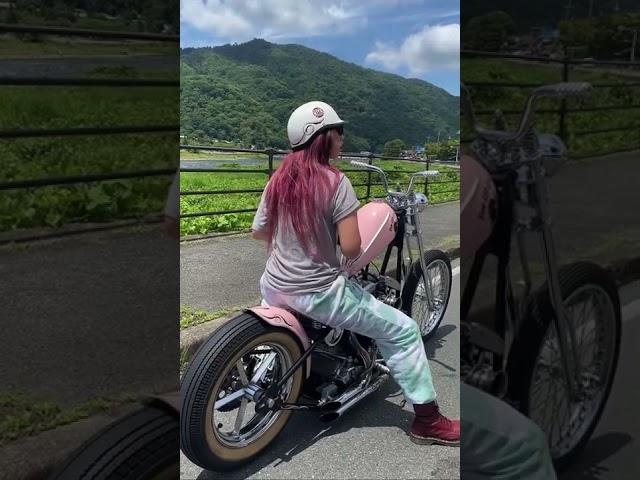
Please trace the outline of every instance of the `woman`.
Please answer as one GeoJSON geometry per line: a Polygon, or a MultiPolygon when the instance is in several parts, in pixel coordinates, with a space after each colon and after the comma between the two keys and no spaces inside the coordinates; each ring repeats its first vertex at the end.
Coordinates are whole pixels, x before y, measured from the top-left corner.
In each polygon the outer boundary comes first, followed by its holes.
{"type": "Polygon", "coordinates": [[[361,243],[356,214],[359,202],[349,180],[329,162],[339,157],[342,148],[344,123],[330,105],[315,101],[306,103],[292,113],[288,122],[288,136],[293,152],[286,157],[267,185],[253,223],[253,238],[267,241],[270,254],[261,282],[261,293],[267,305],[291,309],[331,327],[346,329],[375,339],[390,371],[407,399],[413,404],[415,415],[409,434],[413,443],[426,444],[459,445],[460,432],[459,421],[451,421],[440,413],[423,343],[416,322],[398,310],[379,301],[347,278],[341,271],[336,249],[338,237],[341,252],[348,259],[354,260],[361,252],[361,243]]]}

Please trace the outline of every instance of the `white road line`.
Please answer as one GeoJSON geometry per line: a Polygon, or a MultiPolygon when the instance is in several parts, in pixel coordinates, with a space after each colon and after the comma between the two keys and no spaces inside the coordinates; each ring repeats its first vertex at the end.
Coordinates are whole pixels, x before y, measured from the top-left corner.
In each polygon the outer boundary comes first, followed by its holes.
{"type": "Polygon", "coordinates": [[[621,309],[622,321],[625,322],[635,317],[640,317],[640,298],[633,301],[624,305],[621,309]]]}

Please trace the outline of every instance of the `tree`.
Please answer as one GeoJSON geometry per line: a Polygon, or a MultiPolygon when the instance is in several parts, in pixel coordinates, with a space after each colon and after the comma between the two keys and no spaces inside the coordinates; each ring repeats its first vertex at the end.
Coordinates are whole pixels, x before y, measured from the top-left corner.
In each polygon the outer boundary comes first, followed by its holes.
{"type": "Polygon", "coordinates": [[[609,58],[630,48],[632,36],[628,30],[620,29],[620,27],[635,29],[640,27],[640,14],[619,14],[600,18],[582,19],[561,22],[559,26],[560,36],[562,43],[573,51],[584,51],[583,55],[601,59],[609,58]]]}
{"type": "Polygon", "coordinates": [[[463,47],[467,49],[473,49],[487,51],[500,51],[509,36],[515,34],[516,30],[515,24],[511,16],[502,11],[493,11],[486,14],[470,19],[463,31],[463,47]]]}
{"type": "Polygon", "coordinates": [[[406,149],[405,143],[400,139],[395,139],[385,143],[383,150],[383,156],[390,157],[398,157],[402,151],[406,149]]]}
{"type": "Polygon", "coordinates": [[[348,133],[345,139],[345,144],[343,149],[346,151],[360,152],[361,151],[370,151],[370,143],[364,138],[349,134],[348,133]]]}
{"type": "Polygon", "coordinates": [[[16,11],[13,1],[9,1],[9,8],[5,19],[6,23],[13,24],[19,23],[20,21],[20,17],[16,11]]]}

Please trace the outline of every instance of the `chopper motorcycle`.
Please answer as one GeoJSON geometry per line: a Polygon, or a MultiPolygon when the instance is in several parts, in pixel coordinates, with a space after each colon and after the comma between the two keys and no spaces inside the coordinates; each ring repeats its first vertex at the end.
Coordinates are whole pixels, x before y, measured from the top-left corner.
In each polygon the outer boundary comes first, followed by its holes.
{"type": "Polygon", "coordinates": [[[504,124],[494,131],[478,127],[468,89],[462,84],[462,103],[475,134],[470,153],[462,157],[461,200],[462,256],[473,260],[461,300],[461,380],[508,402],[536,423],[546,435],[550,452],[556,468],[562,469],[571,464],[588,442],[602,414],[612,387],[618,359],[622,326],[619,295],[613,276],[598,264],[580,261],[560,266],[553,236],[548,181],[568,159],[567,148],[558,136],[536,132],[534,118],[536,101],[543,98],[563,100],[587,95],[592,88],[589,84],[576,82],[541,86],[533,90],[528,100],[517,131],[504,131],[504,124]],[[495,317],[491,327],[470,317],[470,306],[479,283],[483,263],[489,254],[497,257],[495,296],[495,317]],[[536,289],[532,289],[532,275],[527,252],[526,234],[539,237],[544,269],[544,282],[536,289]],[[511,247],[515,235],[524,287],[521,295],[516,295],[511,275],[511,247]]]}
{"type": "MultiPolygon", "coordinates": [[[[322,421],[332,422],[378,389],[391,375],[379,354],[374,340],[343,329],[333,329],[293,311],[266,306],[249,308],[226,323],[212,334],[195,353],[182,379],[182,397],[180,429],[181,449],[192,462],[205,469],[223,471],[239,467],[253,459],[272,443],[285,426],[293,411],[316,412],[322,421]]],[[[353,262],[342,259],[343,273],[381,301],[404,311],[418,323],[424,340],[434,334],[445,313],[451,289],[452,276],[450,260],[444,252],[436,250],[424,251],[418,214],[426,205],[426,197],[413,191],[415,178],[437,176],[436,170],[413,173],[407,191],[390,191],[386,175],[379,167],[352,160],[351,165],[379,174],[387,196],[364,205],[357,211],[363,251],[353,262]],[[392,276],[386,273],[394,247],[396,251],[396,269],[392,276]],[[417,243],[418,258],[414,260],[411,244],[414,237],[417,243]],[[373,261],[386,250],[380,269],[373,261]]]]}

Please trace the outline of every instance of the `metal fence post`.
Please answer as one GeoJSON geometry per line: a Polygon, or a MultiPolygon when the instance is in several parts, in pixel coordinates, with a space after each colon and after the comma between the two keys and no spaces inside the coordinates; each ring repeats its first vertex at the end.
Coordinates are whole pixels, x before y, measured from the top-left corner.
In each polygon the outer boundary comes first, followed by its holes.
{"type": "Polygon", "coordinates": [[[273,173],[273,164],[274,150],[275,149],[271,148],[267,150],[268,156],[268,174],[269,178],[271,178],[273,173]]]}
{"type": "MultiPolygon", "coordinates": [[[[428,177],[425,177],[424,194],[428,199],[428,177]]],[[[429,170],[429,158],[427,154],[426,159],[426,170],[429,170]]]]}
{"type": "MultiPolygon", "coordinates": [[[[566,113],[567,107],[565,98],[561,102],[560,112],[559,129],[559,135],[565,144],[567,143],[566,134],[566,113]]],[[[570,60],[566,52],[563,60],[562,82],[568,82],[569,78],[569,70],[570,60]]]]}
{"type": "MultiPolygon", "coordinates": [[[[371,171],[367,171],[367,184],[366,197],[368,201],[370,199],[371,189],[371,171]]],[[[373,158],[373,154],[369,153],[367,161],[368,165],[372,165],[373,158]]]]}

